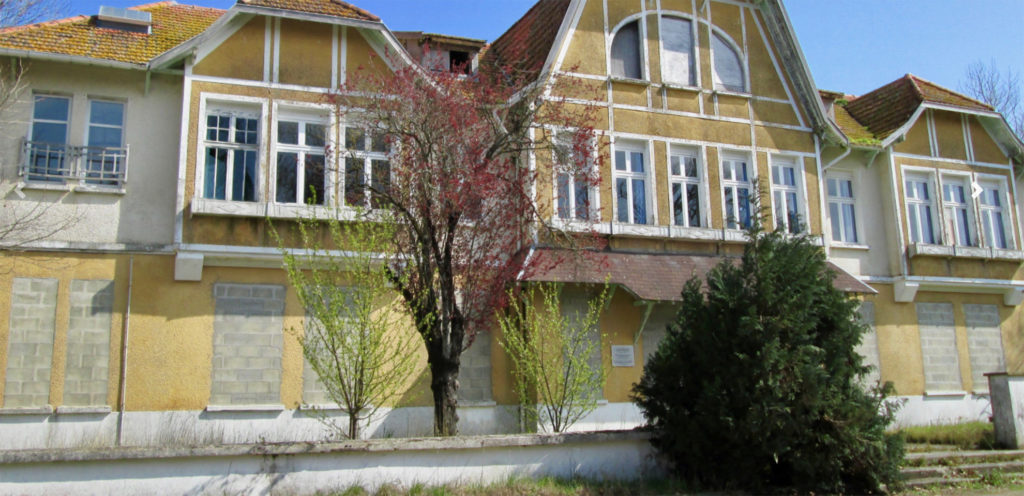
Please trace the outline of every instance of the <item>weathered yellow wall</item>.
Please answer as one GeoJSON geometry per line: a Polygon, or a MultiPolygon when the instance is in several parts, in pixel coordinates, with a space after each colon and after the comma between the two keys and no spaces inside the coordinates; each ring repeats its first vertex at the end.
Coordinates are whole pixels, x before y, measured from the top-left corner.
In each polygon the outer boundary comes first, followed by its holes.
{"type": "Polygon", "coordinates": [[[641,379],[643,363],[641,351],[639,345],[634,348],[635,367],[611,367],[611,345],[634,345],[633,340],[636,332],[640,326],[643,314],[643,307],[634,305],[635,298],[627,292],[621,289],[614,292],[606,312],[601,316],[600,329],[604,337],[602,345],[602,361],[608,373],[603,397],[610,402],[631,402],[629,395],[633,385],[641,379]]]}
{"type": "Polygon", "coordinates": [[[975,161],[992,163],[1007,164],[1008,158],[996,142],[992,138],[974,116],[969,116],[969,126],[973,150],[975,161]]]}
{"type": "Polygon", "coordinates": [[[388,61],[382,59],[373,48],[361,29],[347,28],[347,54],[346,67],[349,75],[351,76],[363,73],[369,75],[385,75],[393,73],[388,66],[388,61]]]}
{"type": "MultiPolygon", "coordinates": [[[[279,82],[286,84],[292,84],[322,88],[330,88],[332,69],[332,26],[328,24],[298,21],[282,18],[280,25],[280,47],[279,82]]],[[[356,31],[349,30],[350,36],[356,31]]]]}
{"type": "MultiPolygon", "coordinates": [[[[963,304],[982,304],[997,305],[1000,313],[1003,347],[1008,372],[1015,374],[1024,370],[1024,332],[1022,328],[1021,309],[1004,305],[1002,295],[918,292],[914,303],[896,303],[893,299],[892,287],[888,285],[873,285],[879,294],[865,297],[865,301],[873,301],[875,306],[875,317],[881,366],[881,380],[893,382],[898,395],[922,395],[925,391],[922,352],[915,303],[952,303],[953,308],[960,376],[965,391],[974,391],[978,385],[973,384],[966,326],[963,308],[963,304]]],[[[983,384],[979,389],[986,389],[983,384]]]]}
{"type": "Polygon", "coordinates": [[[952,112],[940,111],[934,111],[933,113],[940,157],[961,160],[966,160],[967,158],[963,128],[960,115],[952,112]]]}
{"type": "Polygon", "coordinates": [[[929,144],[931,142],[928,138],[928,123],[924,113],[907,132],[906,139],[901,143],[896,143],[892,148],[898,153],[908,153],[912,155],[923,155],[927,157],[932,154],[931,148],[929,144]]]}
{"type": "MultiPolygon", "coordinates": [[[[112,307],[107,385],[107,404],[117,406],[118,397],[123,317],[127,284],[128,256],[28,253],[4,251],[0,253],[0,351],[0,371],[7,371],[7,351],[9,347],[9,324],[11,320],[11,298],[10,289],[14,278],[35,278],[58,279],[58,284],[54,344],[51,366],[49,405],[56,407],[63,405],[63,397],[69,318],[70,285],[72,280],[79,279],[85,280],[92,279],[113,280],[115,285],[112,307]]],[[[2,398],[5,381],[0,381],[0,398],[2,398]]]]}
{"type": "Polygon", "coordinates": [[[265,17],[254,17],[213,51],[193,67],[193,73],[199,75],[259,81],[263,80],[264,68],[264,56],[266,25],[265,17]]]}

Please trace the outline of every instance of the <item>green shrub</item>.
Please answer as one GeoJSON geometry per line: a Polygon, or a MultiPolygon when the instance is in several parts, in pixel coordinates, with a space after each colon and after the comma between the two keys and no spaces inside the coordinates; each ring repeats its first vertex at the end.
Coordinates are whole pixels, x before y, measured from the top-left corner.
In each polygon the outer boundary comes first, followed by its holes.
{"type": "Polygon", "coordinates": [[[722,262],[707,275],[705,289],[695,277],[683,289],[681,310],[633,391],[653,433],[653,445],[673,463],[677,476],[700,489],[737,489],[756,492],[872,493],[880,491],[880,485],[897,481],[904,448],[899,436],[884,433],[893,416],[883,400],[890,386],[865,391],[858,380],[869,370],[854,349],[866,329],[856,316],[858,302],[833,287],[822,250],[804,236],[792,237],[780,232],[762,232],[755,226],[739,263],[722,262]]]}

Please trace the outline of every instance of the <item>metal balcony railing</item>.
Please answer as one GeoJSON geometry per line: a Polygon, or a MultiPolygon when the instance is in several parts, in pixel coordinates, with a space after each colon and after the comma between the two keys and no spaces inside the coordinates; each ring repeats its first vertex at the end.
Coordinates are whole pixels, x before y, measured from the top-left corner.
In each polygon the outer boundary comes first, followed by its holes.
{"type": "Polygon", "coordinates": [[[129,147],[101,147],[81,146],[31,141],[25,141],[23,148],[23,154],[19,174],[27,181],[63,184],[74,182],[89,185],[123,188],[126,178],[129,147]]]}

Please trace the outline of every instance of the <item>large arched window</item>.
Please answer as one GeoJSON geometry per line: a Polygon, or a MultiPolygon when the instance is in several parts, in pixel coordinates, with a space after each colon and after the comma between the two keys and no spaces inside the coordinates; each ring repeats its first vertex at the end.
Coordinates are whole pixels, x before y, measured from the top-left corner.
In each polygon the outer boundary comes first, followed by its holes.
{"type": "Polygon", "coordinates": [[[676,17],[661,17],[662,55],[662,76],[665,82],[691,86],[695,85],[696,73],[694,66],[694,46],[692,32],[692,24],[689,20],[676,17]]]}
{"type": "Polygon", "coordinates": [[[730,91],[742,92],[746,91],[743,65],[742,60],[738,53],[728,41],[717,32],[712,37],[713,67],[714,85],[716,89],[722,89],[730,91]]]}
{"type": "Polygon", "coordinates": [[[638,21],[633,21],[621,27],[614,36],[611,48],[611,76],[638,79],[643,79],[640,51],[640,33],[638,21]]]}

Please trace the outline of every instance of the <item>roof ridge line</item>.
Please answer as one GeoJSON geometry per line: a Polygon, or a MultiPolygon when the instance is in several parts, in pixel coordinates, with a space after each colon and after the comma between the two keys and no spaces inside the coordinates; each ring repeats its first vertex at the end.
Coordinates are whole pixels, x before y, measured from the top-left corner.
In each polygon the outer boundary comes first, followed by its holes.
{"type": "Polygon", "coordinates": [[[996,111],[992,105],[960,92],[952,90],[932,81],[915,75],[910,75],[917,81],[931,85],[941,90],[949,92],[978,104],[989,108],[996,111]]]}
{"type": "Polygon", "coordinates": [[[36,28],[61,24],[89,19],[91,16],[82,14],[65,18],[49,20],[36,23],[0,28],[0,34],[4,34],[14,32],[36,28]]]}
{"type": "Polygon", "coordinates": [[[334,3],[350,8],[358,12],[374,19],[379,22],[382,21],[380,17],[362,8],[343,0],[329,0],[334,3]]]}
{"type": "Polygon", "coordinates": [[[917,77],[910,73],[906,73],[904,79],[909,81],[913,90],[915,94],[921,102],[925,102],[926,100],[923,92],[917,82],[917,77]]]}

